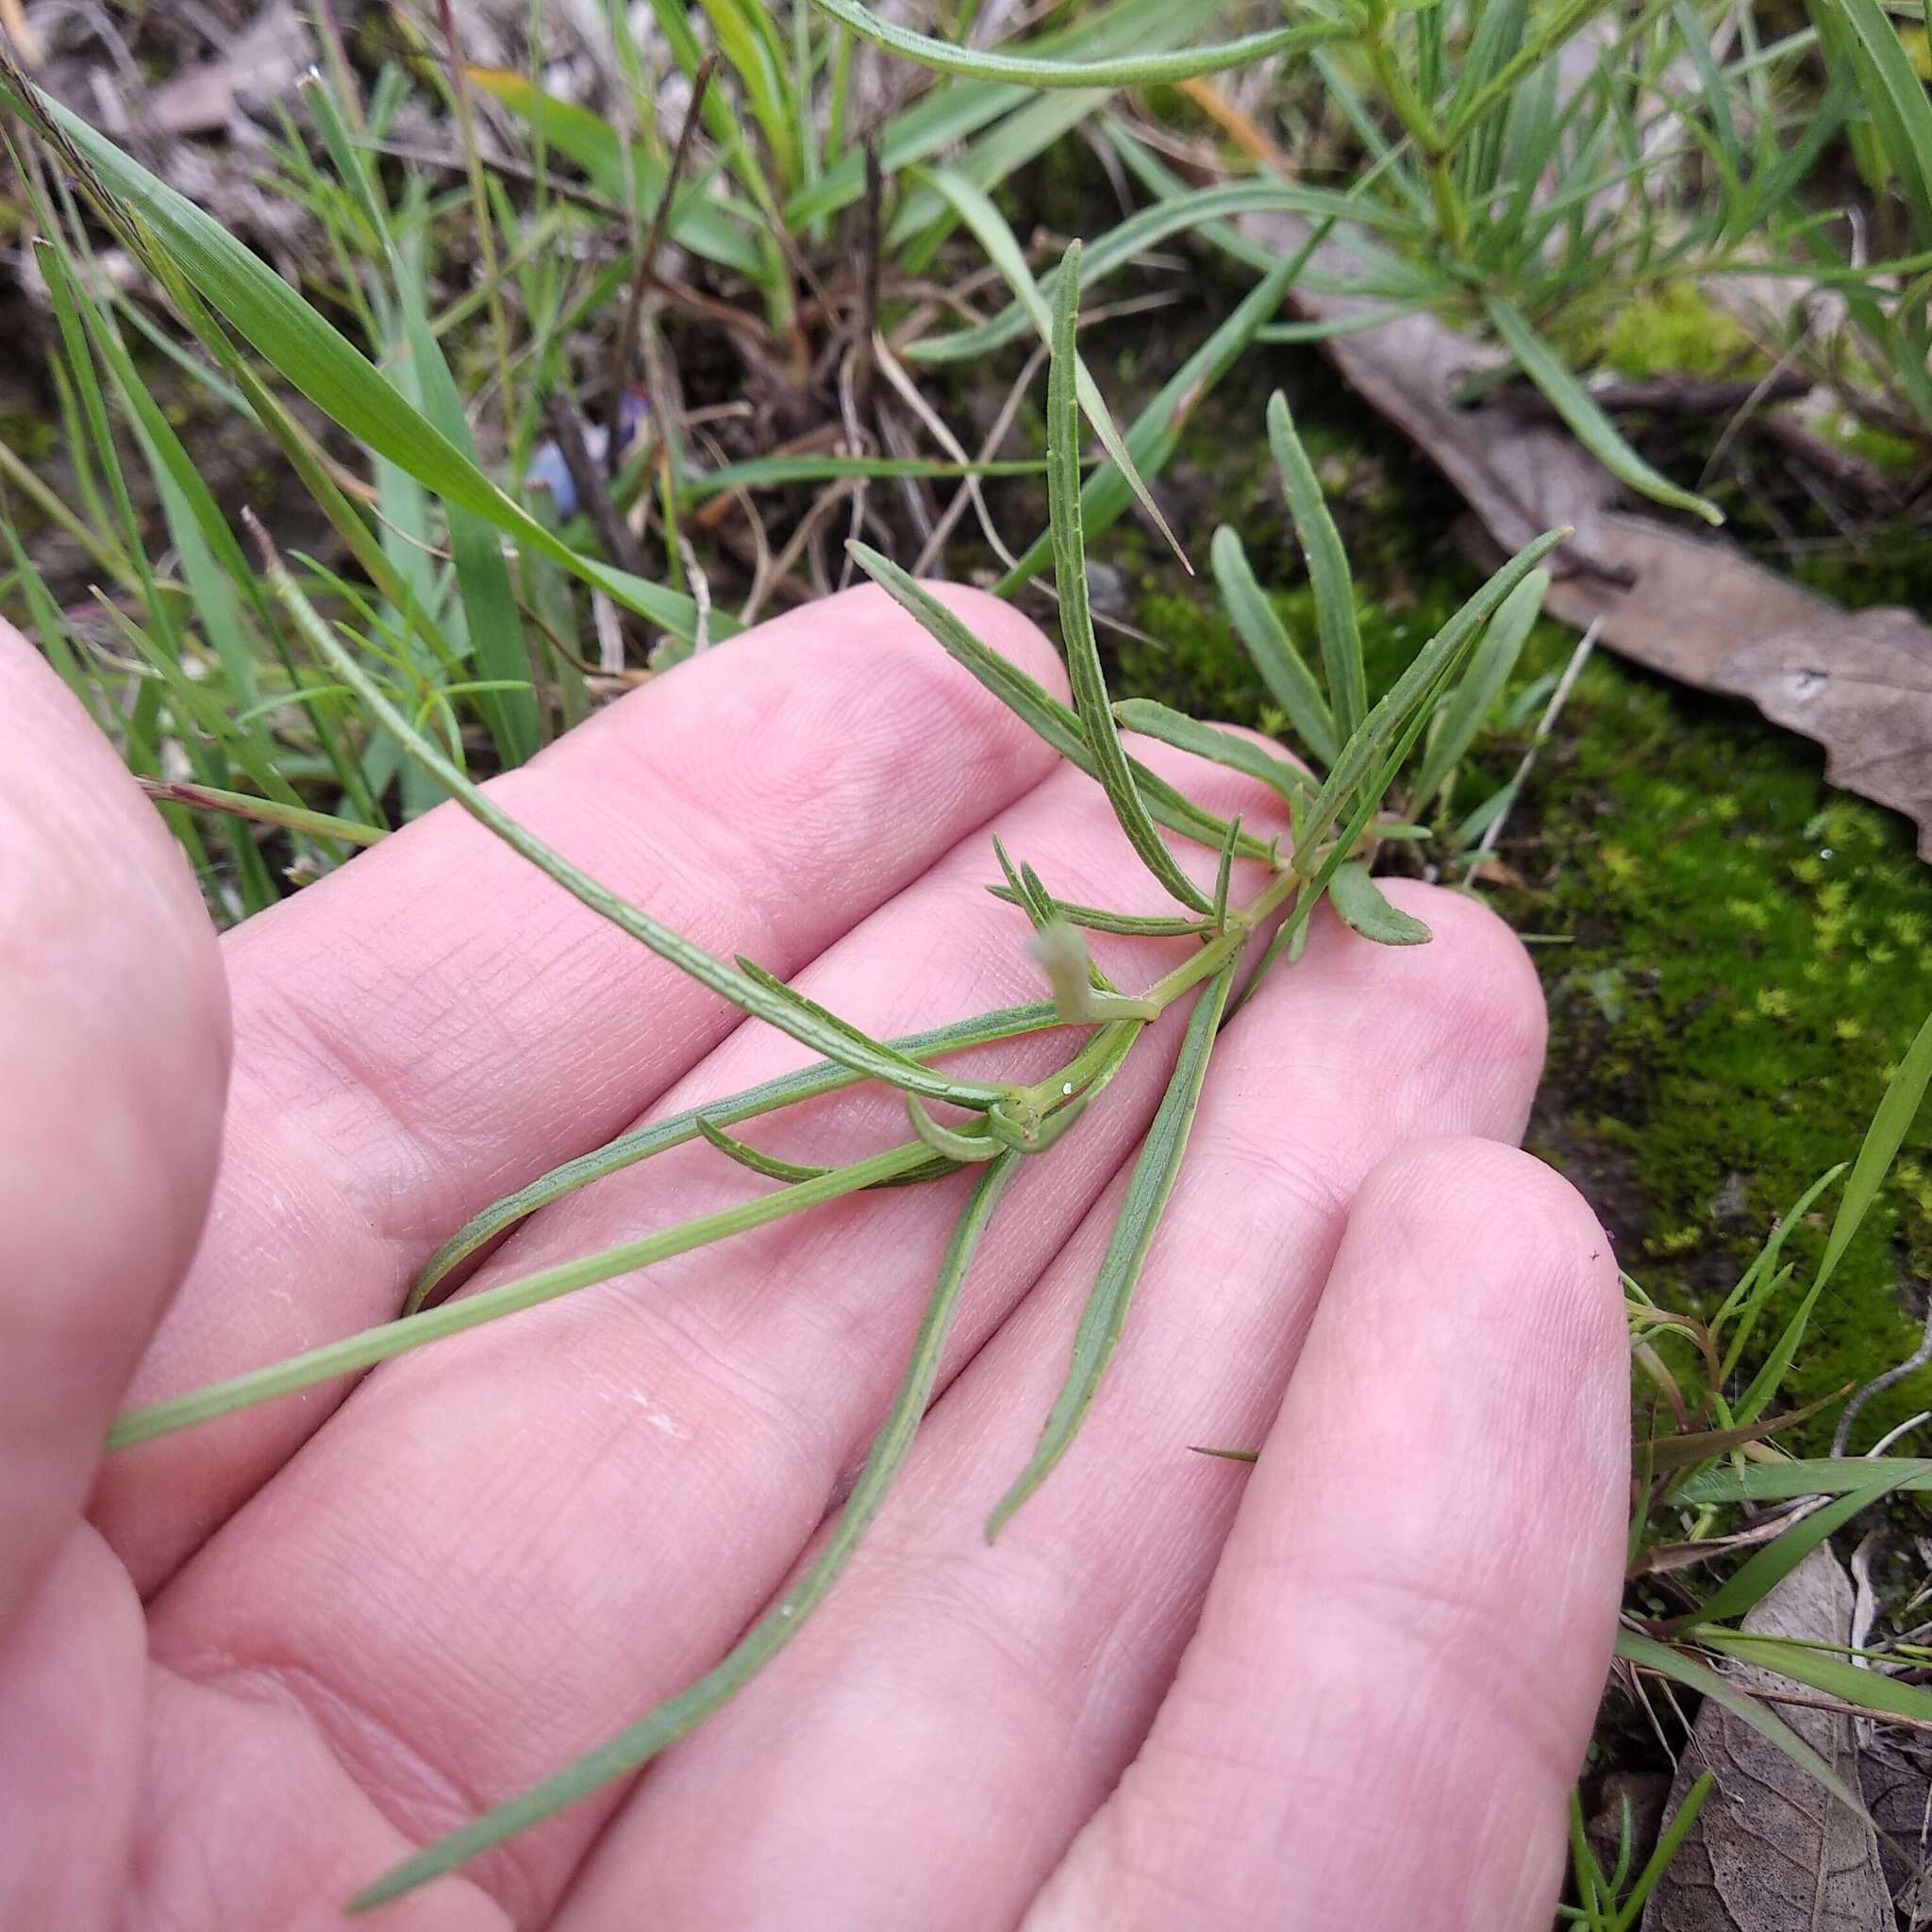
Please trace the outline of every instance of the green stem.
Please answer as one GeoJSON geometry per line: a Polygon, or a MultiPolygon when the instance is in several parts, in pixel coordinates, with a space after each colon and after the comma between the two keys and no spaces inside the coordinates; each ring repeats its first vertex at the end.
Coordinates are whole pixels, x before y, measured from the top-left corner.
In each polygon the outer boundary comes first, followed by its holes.
{"type": "Polygon", "coordinates": [[[184,1395],[125,1413],[110,1427],[105,1443],[109,1453],[367,1368],[412,1349],[776,1221],[894,1177],[930,1159],[927,1146],[915,1140],[808,1181],[663,1231],[391,1322],[184,1395]]]}

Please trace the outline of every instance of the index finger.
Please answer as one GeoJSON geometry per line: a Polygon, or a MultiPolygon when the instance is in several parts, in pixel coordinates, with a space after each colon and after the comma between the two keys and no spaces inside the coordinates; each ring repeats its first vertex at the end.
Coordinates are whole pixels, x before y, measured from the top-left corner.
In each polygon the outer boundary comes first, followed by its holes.
{"type": "MultiPolygon", "coordinates": [[[[199,1254],[135,1381],[133,1401],[149,1400],[256,1366],[393,1314],[412,1274],[443,1236],[490,1201],[618,1132],[734,1027],[737,1011],[572,900],[453,807],[441,808],[226,941],[235,1021],[235,1074],[213,1210],[199,1254]]],[[[879,592],[867,588],[762,625],[624,700],[490,789],[521,821],[612,888],[716,954],[747,952],[782,975],[805,964],[1052,768],[1054,756],[879,592]]],[[[145,1591],[154,1589],[326,1417],[341,1392],[318,1391],[130,1452],[108,1464],[95,1503],[99,1522],[145,1591]]],[[[985,640],[1045,683],[1060,683],[1056,657],[1030,622],[984,595],[953,589],[946,594],[985,640]]]]}

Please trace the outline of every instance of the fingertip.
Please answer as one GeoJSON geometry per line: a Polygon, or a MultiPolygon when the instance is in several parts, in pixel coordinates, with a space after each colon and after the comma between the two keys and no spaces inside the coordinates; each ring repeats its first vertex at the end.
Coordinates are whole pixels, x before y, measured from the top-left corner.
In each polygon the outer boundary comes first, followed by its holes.
{"type": "Polygon", "coordinates": [[[1513,929],[1491,909],[1469,894],[1409,878],[1385,876],[1377,881],[1390,904],[1429,927],[1430,941],[1415,946],[1386,946],[1349,932],[1326,908],[1309,948],[1341,948],[1343,970],[1356,981],[1361,997],[1380,1003],[1405,1025],[1425,1027],[1484,1073],[1492,1089],[1510,1097],[1513,1119],[1507,1138],[1520,1136],[1541,1072],[1547,1042],[1547,1009],[1536,967],[1513,929]]]}
{"type": "Polygon", "coordinates": [[[1473,1137],[1451,1137],[1407,1143],[1371,1171],[1350,1214],[1410,1254],[1488,1257],[1490,1265],[1468,1272],[1461,1313],[1473,1324],[1530,1324],[1562,1350],[1563,1359],[1545,1365],[1576,1382],[1623,1384],[1627,1357],[1616,1263],[1608,1237],[1591,1208],[1570,1182],[1535,1156],[1501,1141],[1473,1137]]]}

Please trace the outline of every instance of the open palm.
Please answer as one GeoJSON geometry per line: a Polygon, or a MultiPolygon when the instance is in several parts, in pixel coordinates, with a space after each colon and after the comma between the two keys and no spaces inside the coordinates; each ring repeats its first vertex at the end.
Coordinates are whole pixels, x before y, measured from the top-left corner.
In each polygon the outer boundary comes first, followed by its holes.
{"type": "MultiPolygon", "coordinates": [[[[632,1123],[742,1088],[808,1058],[594,918],[454,809],[439,811],[217,945],[175,848],[76,705],[18,638],[0,638],[0,1924],[76,1932],[253,1932],[341,1924],[343,1901],[409,1850],[552,1772],[711,1665],[804,1560],[882,1420],[968,1179],[859,1195],[101,1464],[110,1415],[389,1318],[436,1244],[487,1203],[632,1123]]],[[[1587,1738],[1613,1633],[1627,1462],[1623,1331],[1608,1245],[1574,1192],[1516,1149],[1541,1065],[1541,999],[1516,941],[1469,898],[1396,884],[1434,943],[1381,949],[1329,921],[1230,1023],[1115,1366],[1066,1461],[989,1549],[985,1514],[1031,1452],[1185,1015],[1174,1011],[1053,1157],[1024,1163],[973,1266],[928,1418],[874,1532],[825,1606],[763,1677],[651,1768],[375,1915],[400,1932],[479,1928],[1382,1928],[1542,1932],[1557,1894],[1564,1800],[1587,1738]],[[1252,1472],[1189,1446],[1262,1447],[1252,1472]]],[[[716,954],[744,953],[881,1035],[1039,996],[1018,913],[986,895],[993,830],[1073,901],[1136,904],[1152,890],[1097,788],[1038,743],[875,591],[861,591],[773,623],[612,707],[491,792],[569,857],[716,954]]],[[[545,1208],[485,1260],[472,1287],[708,1211],[768,1186],[696,1142],[545,1208]]],[[[792,1160],[849,1159],[905,1135],[897,1101],[863,1086],[758,1125],[760,1147],[792,1160]]],[[[1261,786],[1153,745],[1144,758],[1217,810],[1267,819],[1261,786]]],[[[984,637],[1058,689],[1053,652],[1007,608],[950,591],[984,637]]],[[[1096,941],[1128,986],[1172,961],[1172,943],[1096,941]]],[[[1057,1049],[1032,1037],[965,1061],[1037,1078],[1057,1049]]]]}

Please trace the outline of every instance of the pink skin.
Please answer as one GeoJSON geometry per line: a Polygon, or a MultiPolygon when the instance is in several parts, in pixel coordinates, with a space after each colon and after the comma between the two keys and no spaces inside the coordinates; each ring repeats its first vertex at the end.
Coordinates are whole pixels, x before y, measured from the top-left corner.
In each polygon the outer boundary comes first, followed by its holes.
{"type": "MultiPolygon", "coordinates": [[[[216,946],[177,853],[86,720],[19,639],[0,637],[0,706],[15,727],[0,781],[0,1204],[12,1235],[0,1310],[0,1924],[159,1932],[340,1926],[341,1900],[410,1847],[557,1768],[710,1663],[806,1557],[890,1401],[961,1184],[866,1195],[476,1331],[369,1374],[97,1464],[110,1413],[385,1318],[436,1242],[483,1204],[627,1124],[748,1084],[804,1058],[606,927],[447,809],[216,946]]],[[[1562,1811],[1607,1661],[1620,1566],[1624,1355],[1608,1245],[1574,1192],[1515,1150],[1542,1053],[1541,1003],[1515,941],[1472,901],[1402,885],[1434,943],[1380,950],[1328,923],[1229,1026],[1116,1364],[1074,1450],[991,1551],[979,1525],[1034,1440],[1182,1018],[1171,1013],[1078,1131],[1018,1180],[975,1264],[926,1426],[868,1548],[777,1666],[658,1765],[372,1921],[410,1932],[478,1928],[1334,1927],[1542,1932],[1557,1892],[1562,1811]],[[1186,1449],[1266,1443],[1252,1473],[1186,1449]]],[[[866,1025],[895,1033],[1038,995],[1012,911],[985,895],[994,828],[1065,896],[1160,908],[1094,787],[1055,762],[875,592],[790,616],[631,697],[497,789],[518,815],[610,883],[719,953],[743,949],[866,1025]]],[[[665,1156],[535,1216],[476,1271],[480,1285],[711,1209],[762,1186],[701,1144],[665,1156]]],[[[780,1156],[852,1155],[903,1137],[896,1103],[861,1089],[744,1130],[780,1156]]],[[[949,591],[988,641],[1058,684],[1051,650],[1010,610],[949,591]]],[[[1268,816],[1250,782],[1151,746],[1147,758],[1217,808],[1268,816]]],[[[1064,1036],[988,1050],[979,1064],[1037,1078],[1067,1050],[1064,1036]]],[[[1102,956],[1131,985],[1174,948],[1114,941],[1102,956]]]]}

